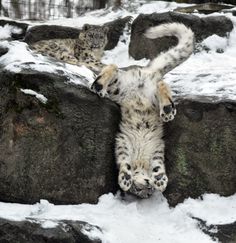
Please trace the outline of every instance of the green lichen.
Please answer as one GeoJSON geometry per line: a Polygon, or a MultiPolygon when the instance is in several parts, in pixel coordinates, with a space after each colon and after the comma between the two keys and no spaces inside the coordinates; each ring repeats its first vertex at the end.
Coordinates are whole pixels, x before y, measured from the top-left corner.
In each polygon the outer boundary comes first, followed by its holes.
{"type": "Polygon", "coordinates": [[[179,176],[179,186],[185,188],[190,184],[191,180],[189,178],[189,173],[187,160],[184,152],[179,146],[176,150],[176,166],[179,176]]]}
{"type": "Polygon", "coordinates": [[[188,171],[186,158],[184,153],[182,149],[181,148],[177,148],[176,152],[177,160],[176,160],[178,172],[181,174],[186,175],[188,175],[188,171]]]}

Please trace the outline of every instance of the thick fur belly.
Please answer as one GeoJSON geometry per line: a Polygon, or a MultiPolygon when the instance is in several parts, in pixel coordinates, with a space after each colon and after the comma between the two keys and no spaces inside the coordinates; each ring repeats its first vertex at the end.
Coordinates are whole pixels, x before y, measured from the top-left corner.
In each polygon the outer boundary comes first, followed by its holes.
{"type": "Polygon", "coordinates": [[[121,125],[121,131],[117,136],[117,145],[121,144],[125,144],[128,150],[129,156],[131,161],[143,160],[148,161],[152,158],[154,153],[159,149],[164,147],[164,143],[162,139],[162,128],[161,126],[157,127],[154,129],[152,128],[139,130],[127,128],[124,124],[122,127],[121,125]]]}

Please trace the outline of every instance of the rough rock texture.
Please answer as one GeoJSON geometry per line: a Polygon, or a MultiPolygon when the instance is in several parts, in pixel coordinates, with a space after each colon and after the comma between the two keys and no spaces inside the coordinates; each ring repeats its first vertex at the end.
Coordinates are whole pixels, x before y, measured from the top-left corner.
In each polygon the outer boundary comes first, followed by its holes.
{"type": "Polygon", "coordinates": [[[191,6],[185,7],[179,7],[174,10],[174,11],[184,13],[194,13],[196,11],[200,13],[206,14],[210,14],[216,12],[221,12],[223,10],[234,8],[233,4],[232,6],[224,4],[213,3],[207,2],[209,3],[205,3],[191,6]]]}
{"type": "MultiPolygon", "coordinates": [[[[76,28],[68,27],[64,26],[48,25],[38,25],[40,26],[35,26],[29,29],[25,37],[25,41],[29,44],[42,40],[45,40],[59,38],[59,39],[70,38],[74,39],[78,37],[80,30],[76,28]]],[[[103,25],[109,27],[108,36],[108,43],[105,49],[113,49],[117,44],[121,35],[123,34],[124,28],[125,28],[127,24],[129,24],[131,18],[130,17],[127,17],[119,19],[107,23],[103,25]]]]}
{"type": "Polygon", "coordinates": [[[0,201],[27,203],[34,203],[43,198],[55,203],[95,203],[101,194],[117,191],[117,175],[113,152],[114,140],[119,121],[119,108],[113,103],[106,99],[102,99],[85,88],[63,82],[67,79],[60,74],[39,73],[26,69],[20,73],[16,74],[0,70],[0,170],[0,201]],[[44,95],[49,100],[45,105],[33,96],[27,95],[21,92],[20,88],[33,90],[44,95]]]}
{"type": "Polygon", "coordinates": [[[78,38],[80,31],[79,29],[71,27],[54,25],[40,25],[36,26],[30,27],[26,34],[24,41],[28,43],[29,44],[31,44],[41,40],[56,39],[62,39],[69,38],[74,39],[78,38]]]}
{"type": "Polygon", "coordinates": [[[104,25],[109,27],[108,36],[108,42],[105,48],[107,50],[113,49],[117,44],[119,40],[121,35],[123,34],[124,30],[127,25],[130,25],[131,17],[127,16],[127,17],[115,20],[116,21],[109,22],[104,25]]]}
{"type": "Polygon", "coordinates": [[[188,197],[196,198],[205,193],[217,193],[226,196],[234,194],[236,191],[236,111],[236,102],[224,102],[214,103],[209,99],[205,99],[201,98],[192,100],[184,99],[180,100],[177,109],[177,115],[174,121],[166,124],[166,164],[169,181],[165,195],[171,205],[175,205],[188,197]]]}
{"type": "Polygon", "coordinates": [[[90,239],[85,233],[84,235],[84,230],[88,232],[93,230],[102,231],[97,227],[84,222],[78,221],[62,221],[58,222],[58,225],[54,228],[42,228],[41,224],[30,221],[13,221],[2,219],[0,219],[0,242],[5,243],[66,243],[101,243],[101,239],[90,239]]]}
{"type": "Polygon", "coordinates": [[[23,39],[26,33],[28,26],[28,24],[20,22],[13,21],[9,20],[6,20],[0,19],[0,26],[4,26],[8,24],[8,25],[17,27],[18,28],[22,30],[21,33],[13,33],[11,37],[13,37],[11,38],[17,40],[19,39],[23,39]]]}
{"type": "Polygon", "coordinates": [[[177,13],[175,12],[169,12],[165,13],[155,13],[148,15],[142,14],[137,17],[134,21],[132,25],[131,36],[131,41],[129,47],[129,53],[134,59],[150,58],[152,59],[158,55],[159,53],[168,49],[172,46],[177,44],[177,39],[173,37],[166,37],[160,38],[153,40],[147,39],[143,34],[149,27],[169,22],[179,22],[184,24],[192,29],[195,35],[196,41],[199,42],[208,37],[214,34],[216,34],[220,36],[224,36],[233,29],[233,25],[230,19],[229,19],[224,16],[213,16],[204,18],[200,18],[196,16],[177,13]]]}

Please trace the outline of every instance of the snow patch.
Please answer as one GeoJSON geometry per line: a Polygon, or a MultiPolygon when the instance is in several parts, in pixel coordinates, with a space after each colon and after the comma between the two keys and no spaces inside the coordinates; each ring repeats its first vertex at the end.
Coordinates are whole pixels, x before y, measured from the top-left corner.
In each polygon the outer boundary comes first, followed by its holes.
{"type": "Polygon", "coordinates": [[[229,224],[236,221],[236,194],[229,197],[224,197],[214,194],[205,194],[202,199],[188,199],[174,208],[169,207],[166,199],[160,193],[155,193],[152,197],[146,200],[138,200],[132,197],[128,197],[122,200],[119,195],[115,196],[111,194],[107,194],[100,197],[98,204],[94,205],[90,204],[70,205],[54,205],[44,200],[34,205],[13,204],[7,203],[0,203],[0,217],[13,220],[23,220],[29,218],[35,222],[45,222],[44,227],[55,227],[54,223],[60,220],[78,220],[87,222],[90,224],[99,226],[102,230],[102,233],[95,227],[91,230],[84,228],[83,232],[92,238],[101,238],[103,243],[139,243],[143,242],[150,243],[155,243],[159,241],[163,243],[168,243],[172,242],[179,243],[207,243],[214,242],[211,238],[203,233],[198,227],[198,222],[191,217],[198,217],[210,224],[229,224]]]}
{"type": "Polygon", "coordinates": [[[202,44],[210,49],[214,51],[221,50],[225,50],[227,46],[228,42],[227,38],[221,37],[217,35],[213,35],[209,37],[204,40],[203,40],[202,44]]]}
{"type": "Polygon", "coordinates": [[[20,34],[22,33],[22,29],[18,28],[19,27],[12,26],[8,24],[4,25],[3,28],[1,25],[0,27],[0,40],[2,40],[10,38],[12,34],[20,34]]]}
{"type": "Polygon", "coordinates": [[[51,228],[56,228],[58,226],[58,222],[47,220],[48,221],[44,221],[41,223],[41,227],[44,228],[48,228],[46,229],[51,228]]]}
{"type": "Polygon", "coordinates": [[[26,94],[34,96],[40,101],[44,104],[46,104],[48,99],[43,95],[36,92],[30,89],[19,89],[25,94],[26,94]]]}
{"type": "Polygon", "coordinates": [[[149,62],[149,60],[145,59],[146,58],[140,60],[136,60],[129,56],[128,49],[129,51],[130,35],[130,31],[129,33],[127,27],[124,31],[123,35],[121,36],[119,41],[117,45],[114,49],[105,51],[104,55],[101,61],[105,64],[115,64],[120,68],[127,67],[133,65],[146,66],[149,62]]]}

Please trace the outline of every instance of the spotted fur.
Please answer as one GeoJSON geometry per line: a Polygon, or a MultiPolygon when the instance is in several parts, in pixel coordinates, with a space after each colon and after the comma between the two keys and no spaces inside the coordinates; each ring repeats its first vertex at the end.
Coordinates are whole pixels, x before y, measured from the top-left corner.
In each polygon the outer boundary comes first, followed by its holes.
{"type": "Polygon", "coordinates": [[[121,109],[122,119],[120,125],[120,131],[116,137],[116,148],[115,150],[117,163],[119,170],[118,183],[123,191],[128,191],[142,198],[146,198],[152,194],[154,190],[164,191],[167,185],[168,181],[165,169],[164,160],[163,122],[172,121],[176,113],[176,109],[172,100],[170,88],[162,79],[165,74],[187,59],[193,53],[194,39],[193,32],[183,24],[175,23],[171,23],[149,28],[145,34],[146,37],[152,39],[164,36],[176,36],[178,39],[178,44],[174,47],[156,57],[147,67],[131,67],[126,70],[119,69],[114,65],[106,66],[92,85],[92,89],[102,97],[106,96],[120,105],[121,109]]]}

